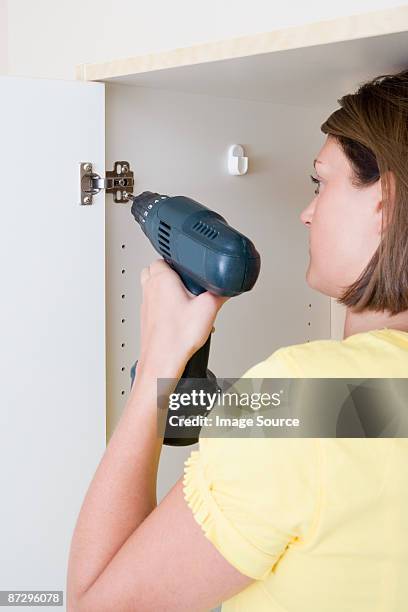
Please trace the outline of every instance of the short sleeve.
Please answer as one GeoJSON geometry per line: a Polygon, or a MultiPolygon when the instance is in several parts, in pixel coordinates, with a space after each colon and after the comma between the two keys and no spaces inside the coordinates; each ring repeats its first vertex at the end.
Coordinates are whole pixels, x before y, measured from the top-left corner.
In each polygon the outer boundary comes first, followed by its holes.
{"type": "MultiPolygon", "coordinates": [[[[257,580],[265,579],[291,542],[306,540],[313,529],[319,512],[320,469],[320,448],[318,439],[310,438],[219,438],[208,437],[199,439],[199,450],[193,450],[184,464],[183,496],[204,533],[228,562],[242,573],[257,580]]],[[[289,372],[276,356],[268,359],[247,370],[243,377],[279,377],[290,376],[289,372]],[[268,361],[277,362],[273,365],[266,366],[268,361]]]]}

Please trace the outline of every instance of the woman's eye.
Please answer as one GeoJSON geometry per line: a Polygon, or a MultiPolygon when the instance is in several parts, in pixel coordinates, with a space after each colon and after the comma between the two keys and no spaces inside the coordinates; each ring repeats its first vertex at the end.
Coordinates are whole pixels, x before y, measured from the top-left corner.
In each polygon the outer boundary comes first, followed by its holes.
{"type": "Polygon", "coordinates": [[[314,192],[316,196],[317,195],[319,194],[320,185],[321,181],[312,175],[310,175],[310,177],[313,183],[317,184],[317,186],[314,192]]]}

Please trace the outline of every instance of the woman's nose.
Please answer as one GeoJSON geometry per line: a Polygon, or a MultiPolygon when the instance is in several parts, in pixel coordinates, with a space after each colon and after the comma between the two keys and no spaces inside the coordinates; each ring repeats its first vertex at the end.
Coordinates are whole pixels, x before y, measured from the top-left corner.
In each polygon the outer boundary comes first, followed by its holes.
{"type": "Polygon", "coordinates": [[[300,215],[300,221],[306,225],[310,225],[313,217],[314,207],[314,199],[302,212],[300,215]]]}

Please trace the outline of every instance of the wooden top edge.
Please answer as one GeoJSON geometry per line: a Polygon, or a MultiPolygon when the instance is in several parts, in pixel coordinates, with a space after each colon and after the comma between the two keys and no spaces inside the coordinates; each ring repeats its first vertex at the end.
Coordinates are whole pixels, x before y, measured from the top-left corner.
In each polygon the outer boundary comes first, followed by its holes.
{"type": "Polygon", "coordinates": [[[87,81],[103,81],[111,78],[165,69],[267,53],[343,41],[408,31],[408,4],[393,8],[340,17],[334,19],[294,26],[279,30],[200,44],[192,46],[100,63],[83,64],[76,66],[76,79],[87,81]]]}

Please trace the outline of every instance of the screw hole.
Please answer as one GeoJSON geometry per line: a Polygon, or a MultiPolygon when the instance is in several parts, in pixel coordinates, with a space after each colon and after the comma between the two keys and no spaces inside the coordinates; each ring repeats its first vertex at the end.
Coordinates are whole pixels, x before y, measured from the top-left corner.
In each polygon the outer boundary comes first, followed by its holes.
{"type": "Polygon", "coordinates": [[[121,395],[124,395],[125,393],[125,392],[123,389],[121,392],[121,395]]]}
{"type": "Polygon", "coordinates": [[[123,365],[121,368],[122,373],[124,370],[125,372],[125,368],[123,365]]]}
{"type": "Polygon", "coordinates": [[[121,297],[123,300],[125,298],[125,294],[122,294],[121,297]]]}
{"type": "Polygon", "coordinates": [[[312,323],[308,322],[308,326],[312,325],[310,324],[312,323]]]}
{"type": "Polygon", "coordinates": [[[121,272],[123,275],[125,273],[125,269],[122,269],[121,272]]]}
{"type": "Polygon", "coordinates": [[[123,250],[125,248],[125,244],[122,244],[121,247],[123,250]]]}
{"type": "Polygon", "coordinates": [[[125,321],[125,320],[123,317],[121,320],[122,325],[124,323],[125,321]]]}
{"type": "Polygon", "coordinates": [[[125,343],[122,343],[121,346],[123,349],[125,347],[125,343]]]}
{"type": "Polygon", "coordinates": [[[309,302],[309,307],[311,307],[312,306],[309,302]]]}

